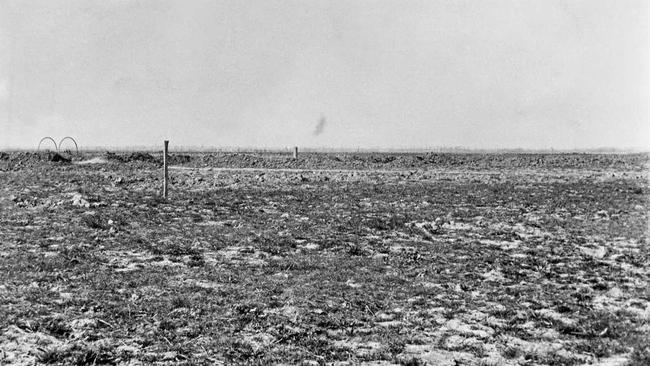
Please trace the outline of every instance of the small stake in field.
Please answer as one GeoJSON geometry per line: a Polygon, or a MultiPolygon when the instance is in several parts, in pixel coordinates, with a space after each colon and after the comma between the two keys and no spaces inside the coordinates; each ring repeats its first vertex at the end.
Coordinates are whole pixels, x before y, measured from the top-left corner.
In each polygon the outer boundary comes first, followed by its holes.
{"type": "Polygon", "coordinates": [[[299,147],[295,146],[293,152],[293,159],[297,159],[298,157],[298,148],[299,147]]]}
{"type": "Polygon", "coordinates": [[[168,164],[167,160],[168,156],[168,145],[169,141],[168,140],[164,140],[164,149],[163,158],[164,174],[163,193],[163,197],[166,199],[168,196],[168,164]]]}

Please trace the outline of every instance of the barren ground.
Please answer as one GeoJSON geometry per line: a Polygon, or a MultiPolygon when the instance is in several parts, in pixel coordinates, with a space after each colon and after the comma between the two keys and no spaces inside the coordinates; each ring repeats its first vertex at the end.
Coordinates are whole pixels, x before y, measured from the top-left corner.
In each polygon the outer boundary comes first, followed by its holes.
{"type": "Polygon", "coordinates": [[[281,154],[173,154],[169,200],[160,199],[160,157],[143,154],[100,154],[75,157],[72,163],[50,162],[44,154],[0,153],[0,364],[215,364],[522,365],[645,365],[650,363],[650,277],[648,155],[303,154],[297,161],[281,154]]]}

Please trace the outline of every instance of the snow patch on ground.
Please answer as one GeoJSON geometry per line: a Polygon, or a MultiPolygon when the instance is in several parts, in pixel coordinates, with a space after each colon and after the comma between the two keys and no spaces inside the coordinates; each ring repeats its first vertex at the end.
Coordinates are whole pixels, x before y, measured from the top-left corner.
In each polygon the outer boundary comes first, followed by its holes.
{"type": "Polygon", "coordinates": [[[600,359],[594,362],[587,363],[584,365],[599,366],[622,366],[629,365],[629,360],[628,355],[625,354],[621,355],[617,355],[605,358],[600,359]]]}
{"type": "Polygon", "coordinates": [[[565,326],[571,326],[575,325],[576,321],[574,319],[568,318],[557,312],[551,309],[541,309],[534,312],[541,317],[559,322],[565,326]]]}
{"type": "Polygon", "coordinates": [[[74,162],[74,164],[84,165],[93,164],[102,164],[107,163],[107,160],[103,158],[99,157],[93,157],[93,158],[86,160],[74,162]]]}
{"type": "Polygon", "coordinates": [[[382,343],[372,341],[366,342],[363,341],[359,338],[354,338],[350,340],[345,340],[333,341],[334,345],[341,348],[345,348],[349,349],[354,352],[357,357],[361,357],[368,356],[375,354],[381,351],[382,347],[382,343]]]}
{"type": "MultiPolygon", "coordinates": [[[[263,258],[267,258],[267,254],[252,247],[248,246],[229,246],[223,249],[219,250],[214,254],[222,257],[227,260],[237,262],[243,262],[250,265],[257,266],[265,265],[268,262],[263,258]]],[[[206,262],[210,262],[219,263],[219,261],[214,258],[209,257],[207,252],[206,254],[206,262]]]]}
{"type": "Polygon", "coordinates": [[[65,344],[54,337],[38,331],[34,332],[27,332],[11,324],[0,337],[0,364],[8,363],[14,365],[32,365],[36,364],[37,358],[43,351],[51,348],[59,350],[66,346],[65,344]]]}
{"type": "Polygon", "coordinates": [[[407,344],[401,358],[406,360],[413,359],[413,358],[418,359],[430,365],[447,366],[454,366],[460,364],[472,364],[476,363],[476,357],[470,353],[464,352],[451,351],[441,350],[432,345],[423,345],[407,344]]]}
{"type": "Polygon", "coordinates": [[[500,240],[484,239],[479,239],[480,243],[487,245],[496,246],[502,249],[503,250],[510,250],[515,249],[519,247],[521,243],[521,241],[504,241],[500,240]]]}

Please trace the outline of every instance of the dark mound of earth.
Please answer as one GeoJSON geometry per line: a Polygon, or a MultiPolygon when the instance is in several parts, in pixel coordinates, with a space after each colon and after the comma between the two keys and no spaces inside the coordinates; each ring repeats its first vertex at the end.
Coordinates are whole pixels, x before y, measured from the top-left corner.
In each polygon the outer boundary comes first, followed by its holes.
{"type": "Polygon", "coordinates": [[[518,153],[304,153],[294,160],[290,154],[274,153],[256,153],[198,153],[189,155],[170,156],[170,164],[197,167],[258,168],[279,169],[293,168],[298,169],[357,169],[362,170],[443,169],[468,169],[472,170],[495,169],[603,169],[642,170],[650,161],[648,154],[643,153],[633,154],[600,154],[572,153],[554,154],[518,153]]]}
{"type": "Polygon", "coordinates": [[[14,170],[44,165],[44,163],[61,163],[66,164],[71,162],[71,159],[56,152],[47,151],[43,152],[26,152],[22,151],[20,152],[0,152],[0,171],[7,170],[14,170]]]}
{"type": "Polygon", "coordinates": [[[65,157],[58,153],[49,153],[48,156],[48,160],[52,162],[70,163],[71,159],[65,157]]]}
{"type": "Polygon", "coordinates": [[[107,151],[104,156],[106,160],[116,162],[124,163],[135,162],[156,163],[160,163],[160,159],[159,159],[148,153],[144,152],[135,152],[123,154],[124,153],[113,153],[107,151]]]}

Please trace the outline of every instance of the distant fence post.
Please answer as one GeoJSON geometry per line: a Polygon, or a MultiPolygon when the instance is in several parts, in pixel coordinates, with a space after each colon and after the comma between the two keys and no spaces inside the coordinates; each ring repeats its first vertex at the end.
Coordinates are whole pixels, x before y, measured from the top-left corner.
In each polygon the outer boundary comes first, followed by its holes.
{"type": "Polygon", "coordinates": [[[297,159],[298,157],[298,148],[299,147],[295,146],[293,152],[293,159],[297,159]]]}
{"type": "Polygon", "coordinates": [[[168,196],[168,146],[169,142],[168,140],[164,140],[164,149],[163,158],[164,174],[163,193],[163,197],[166,199],[168,196]]]}

